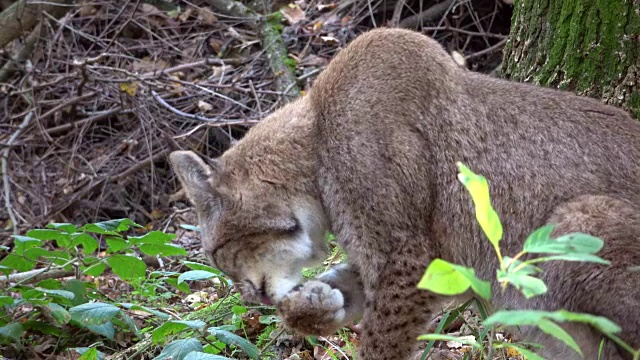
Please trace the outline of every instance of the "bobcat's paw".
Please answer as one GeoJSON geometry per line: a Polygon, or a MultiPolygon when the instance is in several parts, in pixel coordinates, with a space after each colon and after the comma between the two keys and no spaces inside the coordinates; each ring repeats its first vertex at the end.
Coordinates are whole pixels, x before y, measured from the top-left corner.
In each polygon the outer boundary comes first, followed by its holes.
{"type": "Polygon", "coordinates": [[[342,325],[345,318],[344,298],[340,290],[331,288],[329,285],[323,282],[313,280],[307,282],[299,288],[293,290],[288,294],[284,298],[278,305],[278,309],[285,325],[303,335],[329,335],[337,331],[342,325]]]}

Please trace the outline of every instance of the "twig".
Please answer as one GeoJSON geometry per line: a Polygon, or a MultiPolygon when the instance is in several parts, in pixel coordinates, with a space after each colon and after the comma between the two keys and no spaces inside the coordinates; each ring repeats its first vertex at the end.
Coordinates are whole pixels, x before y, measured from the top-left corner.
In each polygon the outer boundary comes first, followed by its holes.
{"type": "Polygon", "coordinates": [[[116,114],[123,114],[132,113],[132,110],[124,110],[121,108],[117,108],[112,110],[90,117],[70,123],[60,125],[46,130],[46,133],[50,135],[57,135],[65,132],[79,127],[83,125],[89,124],[109,117],[116,114]]]}
{"type": "Polygon", "coordinates": [[[25,117],[23,121],[7,142],[7,147],[3,150],[2,157],[2,164],[1,164],[3,180],[4,189],[5,207],[12,222],[13,232],[15,234],[19,234],[17,220],[11,204],[11,194],[7,164],[10,150],[13,143],[19,136],[22,131],[28,126],[34,116],[34,112],[30,111],[25,117]]]}
{"type": "Polygon", "coordinates": [[[465,57],[466,60],[478,57],[495,51],[505,45],[508,39],[506,38],[489,47],[475,53],[469,55],[465,57]]]}
{"type": "Polygon", "coordinates": [[[56,279],[74,275],[75,273],[74,271],[68,270],[61,268],[55,269],[43,268],[29,271],[12,274],[7,277],[9,278],[0,278],[0,285],[7,283],[11,283],[18,282],[22,284],[26,284],[48,279],[56,279]]]}
{"type": "Polygon", "coordinates": [[[447,12],[450,8],[457,0],[445,0],[445,1],[435,4],[419,13],[408,17],[404,19],[399,23],[399,27],[404,28],[417,28],[421,23],[428,22],[435,20],[440,17],[447,12]]]}
{"type": "Polygon", "coordinates": [[[36,26],[25,40],[22,49],[10,60],[0,69],[0,83],[6,81],[18,68],[18,64],[24,63],[31,54],[37,42],[40,37],[42,27],[41,24],[36,25],[36,26]]]}
{"type": "Polygon", "coordinates": [[[0,13],[0,24],[2,24],[2,29],[0,32],[0,48],[2,48],[10,42],[21,36],[23,31],[31,30],[36,24],[42,12],[50,13],[54,17],[58,18],[65,14],[70,8],[62,5],[71,4],[72,0],[51,0],[46,4],[36,4],[23,0],[19,0],[0,13]]]}
{"type": "Polygon", "coordinates": [[[40,121],[44,120],[58,111],[68,106],[70,106],[76,104],[81,101],[85,100],[94,96],[98,93],[96,92],[91,92],[74,98],[60,104],[51,109],[44,114],[40,117],[40,121]]]}
{"type": "Polygon", "coordinates": [[[397,27],[399,24],[402,11],[405,6],[406,2],[406,0],[398,0],[396,4],[395,3],[394,11],[392,17],[390,21],[390,26],[393,27],[397,27]]]}
{"type": "Polygon", "coordinates": [[[155,100],[159,103],[164,107],[172,112],[177,115],[194,120],[204,121],[209,122],[218,122],[221,120],[187,113],[177,109],[166,102],[163,98],[159,96],[155,90],[151,90],[151,93],[155,100]]]}

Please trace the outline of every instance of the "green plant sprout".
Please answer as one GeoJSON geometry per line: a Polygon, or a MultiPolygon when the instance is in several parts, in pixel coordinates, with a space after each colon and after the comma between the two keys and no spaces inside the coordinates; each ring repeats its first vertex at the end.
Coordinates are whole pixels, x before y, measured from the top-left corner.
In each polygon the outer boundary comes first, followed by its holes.
{"type": "MultiPolygon", "coordinates": [[[[487,179],[475,173],[462,163],[458,162],[458,179],[468,191],[474,204],[476,218],[483,232],[494,248],[499,264],[496,275],[497,280],[503,290],[510,284],[522,293],[525,298],[529,299],[547,292],[547,287],[544,281],[534,276],[543,270],[534,265],[543,262],[560,260],[590,262],[608,265],[611,263],[595,255],[605,245],[601,239],[582,233],[573,233],[551,238],[555,226],[547,225],[534,231],[525,241],[522,250],[513,257],[503,256],[499,245],[503,235],[503,229],[499,216],[492,206],[487,179]],[[525,254],[546,254],[544,256],[521,260],[525,254]]],[[[558,323],[570,321],[586,323],[592,326],[621,347],[632,354],[634,360],[640,360],[640,350],[635,350],[615,335],[622,330],[618,325],[603,317],[561,310],[553,312],[534,310],[501,310],[485,318],[482,323],[494,331],[497,326],[536,326],[542,331],[556,338],[581,355],[583,355],[577,343],[558,323]]],[[[433,259],[417,286],[422,289],[443,295],[456,295],[464,293],[470,288],[482,299],[488,301],[492,298],[490,282],[476,277],[474,269],[451,263],[441,259],[433,259]]],[[[454,340],[482,351],[481,342],[440,334],[442,327],[438,328],[437,334],[420,335],[419,340],[454,340]]],[[[522,346],[506,342],[490,342],[493,349],[510,348],[518,351],[527,359],[537,360],[543,358],[522,346]]]]}

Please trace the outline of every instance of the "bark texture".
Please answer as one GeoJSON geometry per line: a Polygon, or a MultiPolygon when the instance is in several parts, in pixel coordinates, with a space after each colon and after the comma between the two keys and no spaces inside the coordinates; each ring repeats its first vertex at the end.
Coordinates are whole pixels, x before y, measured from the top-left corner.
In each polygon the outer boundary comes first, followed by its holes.
{"type": "Polygon", "coordinates": [[[602,99],[606,103],[624,108],[640,120],[640,0],[517,0],[514,9],[511,34],[504,52],[503,73],[506,78],[572,91],[578,94],[602,99]]]}

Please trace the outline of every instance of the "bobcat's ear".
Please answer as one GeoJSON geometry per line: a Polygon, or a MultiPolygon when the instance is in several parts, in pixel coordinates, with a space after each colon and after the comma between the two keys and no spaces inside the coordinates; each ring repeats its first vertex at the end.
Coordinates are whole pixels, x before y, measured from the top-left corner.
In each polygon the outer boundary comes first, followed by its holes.
{"type": "Polygon", "coordinates": [[[217,166],[213,166],[208,165],[197,155],[191,151],[174,151],[169,156],[172,167],[184,189],[187,196],[192,202],[196,201],[204,196],[213,195],[216,182],[219,174],[219,170],[217,166]]]}

